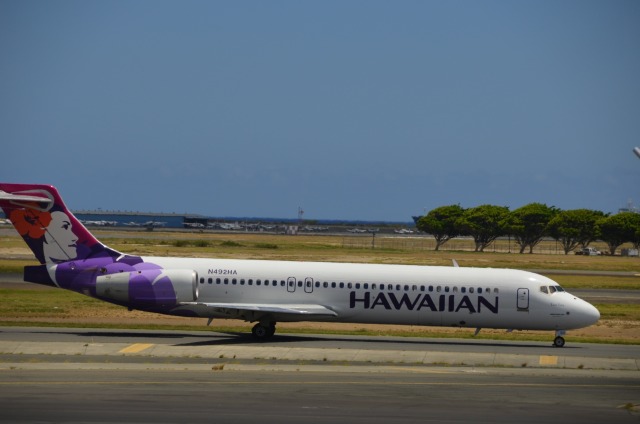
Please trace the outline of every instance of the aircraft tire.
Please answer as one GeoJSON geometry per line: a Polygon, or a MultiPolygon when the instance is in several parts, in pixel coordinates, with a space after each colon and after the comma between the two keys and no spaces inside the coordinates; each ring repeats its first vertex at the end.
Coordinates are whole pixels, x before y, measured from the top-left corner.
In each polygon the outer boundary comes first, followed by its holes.
{"type": "Polygon", "coordinates": [[[252,333],[253,337],[259,340],[263,340],[267,339],[272,336],[275,332],[275,325],[271,326],[267,326],[259,323],[252,328],[252,333]]]}
{"type": "Polygon", "coordinates": [[[556,347],[563,347],[565,344],[565,340],[563,337],[559,336],[555,337],[555,338],[553,342],[553,346],[556,347]]]}

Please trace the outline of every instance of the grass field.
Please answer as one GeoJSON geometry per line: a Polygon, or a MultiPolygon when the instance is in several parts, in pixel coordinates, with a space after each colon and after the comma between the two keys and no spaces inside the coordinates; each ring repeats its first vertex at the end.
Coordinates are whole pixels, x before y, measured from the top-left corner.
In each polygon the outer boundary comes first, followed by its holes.
{"type": "MultiPolygon", "coordinates": [[[[432,265],[450,265],[455,258],[461,266],[494,267],[525,269],[544,269],[640,272],[640,259],[636,257],[567,255],[556,253],[555,241],[543,241],[539,246],[539,253],[529,254],[510,253],[488,249],[484,252],[473,252],[473,241],[469,239],[456,239],[447,244],[438,252],[433,250],[433,239],[429,237],[376,237],[374,245],[369,236],[317,235],[305,235],[291,236],[256,233],[224,234],[191,232],[146,232],[93,230],[94,234],[107,245],[122,252],[142,255],[263,259],[301,261],[301,260],[432,265]]],[[[11,264],[12,259],[32,260],[32,256],[22,240],[15,234],[0,237],[0,272],[5,271],[12,266],[22,266],[23,262],[11,264]]]]}
{"type": "MultiPolygon", "coordinates": [[[[453,258],[463,267],[493,267],[538,270],[591,271],[640,273],[640,258],[606,256],[590,257],[549,253],[521,254],[489,251],[482,253],[473,252],[473,243],[469,240],[457,240],[458,250],[442,250],[438,252],[426,249],[425,237],[405,238],[386,243],[378,236],[373,247],[371,238],[333,235],[293,236],[262,234],[221,234],[190,232],[126,232],[100,230],[94,232],[103,242],[120,251],[139,255],[291,260],[437,265],[451,266],[453,258]],[[350,239],[361,239],[357,244],[350,239]]],[[[0,289],[0,325],[45,325],[162,328],[204,329],[199,321],[173,317],[161,317],[141,312],[129,312],[125,309],[67,291],[38,288],[0,289]]],[[[603,317],[598,325],[606,335],[607,329],[615,327],[611,337],[586,334],[577,336],[572,340],[628,343],[640,343],[640,304],[596,304],[603,317]]],[[[403,328],[383,326],[302,324],[279,325],[279,332],[333,332],[357,334],[383,334],[449,337],[470,337],[473,332],[466,329],[449,329],[414,327],[403,328]]],[[[549,275],[567,289],[615,289],[640,290],[640,277],[580,275],[569,272],[565,275],[549,275]]],[[[28,249],[16,234],[0,237],[0,273],[21,273],[24,266],[35,264],[28,249]]],[[[530,332],[506,335],[502,332],[483,331],[482,337],[548,340],[549,334],[530,332]]],[[[225,324],[211,329],[219,331],[247,331],[247,324],[239,321],[219,321],[225,324]]],[[[554,242],[546,242],[546,250],[553,250],[554,242]]]]}

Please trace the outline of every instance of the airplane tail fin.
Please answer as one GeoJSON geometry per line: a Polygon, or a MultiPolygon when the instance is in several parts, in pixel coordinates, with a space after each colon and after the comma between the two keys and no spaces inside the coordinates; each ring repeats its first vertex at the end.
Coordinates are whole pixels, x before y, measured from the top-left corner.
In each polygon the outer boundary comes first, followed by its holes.
{"type": "Polygon", "coordinates": [[[41,264],[56,264],[73,260],[80,260],[97,257],[119,257],[120,253],[107,247],[98,241],[67,208],[55,187],[50,185],[16,184],[0,183],[0,206],[17,231],[23,238],[41,264]]]}

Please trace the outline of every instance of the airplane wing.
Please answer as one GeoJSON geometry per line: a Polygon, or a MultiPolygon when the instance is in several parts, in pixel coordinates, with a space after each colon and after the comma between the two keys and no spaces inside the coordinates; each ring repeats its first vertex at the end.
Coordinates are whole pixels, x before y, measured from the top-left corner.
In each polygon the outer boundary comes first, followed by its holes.
{"type": "Polygon", "coordinates": [[[197,313],[202,316],[213,316],[240,319],[251,322],[256,321],[268,316],[275,321],[295,321],[312,320],[320,318],[324,319],[339,316],[336,312],[324,306],[315,304],[257,304],[190,302],[184,302],[179,305],[197,313]]]}

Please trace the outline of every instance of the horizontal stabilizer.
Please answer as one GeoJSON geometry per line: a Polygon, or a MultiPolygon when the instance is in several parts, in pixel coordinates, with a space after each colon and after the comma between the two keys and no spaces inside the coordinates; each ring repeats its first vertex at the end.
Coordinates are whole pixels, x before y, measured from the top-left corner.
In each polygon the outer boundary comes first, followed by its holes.
{"type": "Polygon", "coordinates": [[[30,195],[18,194],[10,193],[0,190],[0,200],[19,201],[33,202],[48,203],[53,203],[52,199],[45,197],[36,196],[30,195]]]}

